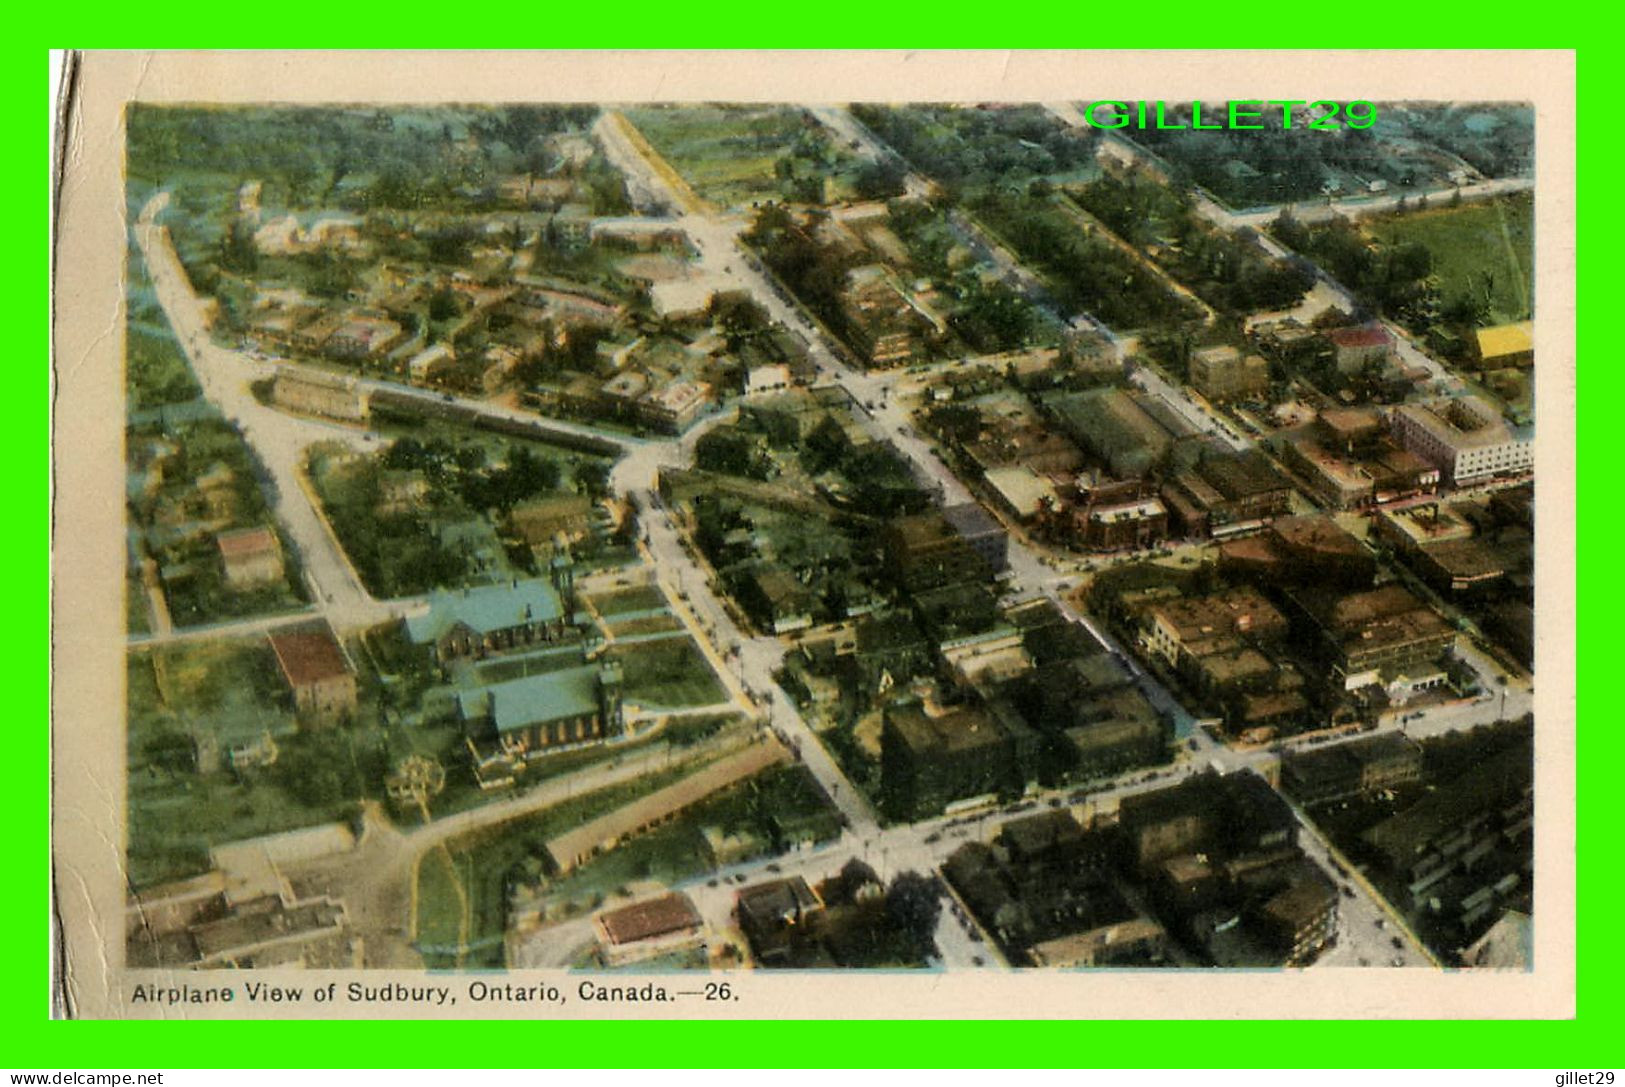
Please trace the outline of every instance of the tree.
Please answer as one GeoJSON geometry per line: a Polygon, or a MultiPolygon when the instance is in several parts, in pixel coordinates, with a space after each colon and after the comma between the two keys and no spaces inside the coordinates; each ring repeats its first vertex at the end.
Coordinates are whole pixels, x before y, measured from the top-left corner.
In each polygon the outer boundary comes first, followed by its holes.
{"type": "Polygon", "coordinates": [[[921,953],[928,953],[934,946],[934,936],[941,909],[940,895],[935,879],[909,870],[896,876],[886,894],[885,909],[887,918],[896,928],[910,939],[921,953]]]}
{"type": "Polygon", "coordinates": [[[572,472],[574,483],[596,501],[608,495],[609,467],[600,460],[579,461],[572,472]]]}

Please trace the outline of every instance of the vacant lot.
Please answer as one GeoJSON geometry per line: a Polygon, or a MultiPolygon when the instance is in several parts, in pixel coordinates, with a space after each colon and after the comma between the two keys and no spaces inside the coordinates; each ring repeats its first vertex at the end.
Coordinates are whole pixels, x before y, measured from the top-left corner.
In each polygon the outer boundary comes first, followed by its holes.
{"type": "Polygon", "coordinates": [[[675,637],[644,642],[615,645],[610,654],[622,663],[626,680],[625,697],[628,702],[654,709],[675,709],[711,705],[725,701],[728,695],[713,673],[709,664],[689,637],[675,637]]]}
{"type": "Polygon", "coordinates": [[[1531,314],[1531,279],[1533,263],[1533,200],[1528,193],[1505,199],[1437,208],[1368,220],[1364,232],[1386,246],[1419,242],[1431,252],[1441,299],[1447,303],[1464,295],[1489,305],[1489,325],[1527,319],[1531,314]]]}
{"type": "Polygon", "coordinates": [[[817,204],[847,198],[860,161],[835,143],[829,133],[796,109],[785,107],[686,106],[627,110],[625,115],[701,197],[725,207],[747,205],[755,201],[788,199],[817,204]]]}

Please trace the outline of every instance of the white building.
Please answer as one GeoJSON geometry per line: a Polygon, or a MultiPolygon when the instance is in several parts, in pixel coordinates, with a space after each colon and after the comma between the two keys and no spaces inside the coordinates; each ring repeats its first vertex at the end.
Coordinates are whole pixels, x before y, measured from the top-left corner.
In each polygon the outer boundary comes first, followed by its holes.
{"type": "Polygon", "coordinates": [[[1390,425],[1397,441],[1406,449],[1439,468],[1444,481],[1453,486],[1463,486],[1496,477],[1516,475],[1532,471],[1534,464],[1533,435],[1511,429],[1490,404],[1474,396],[1397,406],[1390,415],[1390,425]]]}

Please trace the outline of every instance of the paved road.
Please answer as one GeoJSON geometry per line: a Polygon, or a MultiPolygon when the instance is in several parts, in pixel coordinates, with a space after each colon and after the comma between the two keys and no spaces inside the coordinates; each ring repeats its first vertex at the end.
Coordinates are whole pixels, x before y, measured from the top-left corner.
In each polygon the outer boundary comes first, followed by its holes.
{"type": "Polygon", "coordinates": [[[389,605],[375,600],[361,582],[316,507],[303,476],[303,454],[312,440],[310,422],[283,414],[259,402],[253,395],[249,383],[267,372],[264,365],[244,354],[211,343],[205,301],[192,289],[166,229],[155,221],[168,204],[168,193],[158,193],[147,203],[137,220],[134,234],[150,272],[159,302],[208,399],[237,426],[272,478],[270,500],[274,513],[296,545],[319,609],[339,628],[353,628],[379,623],[394,613],[389,605]]]}

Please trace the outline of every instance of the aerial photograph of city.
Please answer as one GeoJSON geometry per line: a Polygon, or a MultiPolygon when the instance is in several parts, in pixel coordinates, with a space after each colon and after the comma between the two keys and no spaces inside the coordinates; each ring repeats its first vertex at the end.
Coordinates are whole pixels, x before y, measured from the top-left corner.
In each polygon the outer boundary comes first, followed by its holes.
{"type": "Polygon", "coordinates": [[[1518,970],[1534,969],[1534,109],[1521,102],[1376,101],[1319,128],[1315,104],[1257,106],[1270,124],[1212,127],[1207,103],[1157,102],[1152,123],[1075,102],[129,105],[124,115],[125,964],[132,970],[384,969],[449,972],[571,970],[598,977],[682,971],[1518,970]]]}

